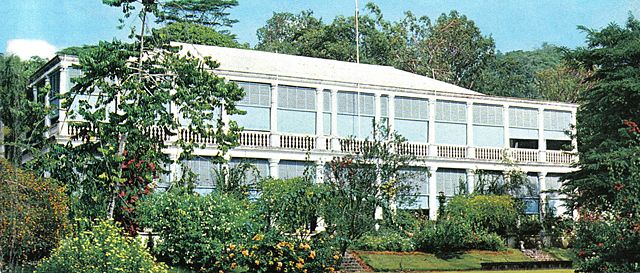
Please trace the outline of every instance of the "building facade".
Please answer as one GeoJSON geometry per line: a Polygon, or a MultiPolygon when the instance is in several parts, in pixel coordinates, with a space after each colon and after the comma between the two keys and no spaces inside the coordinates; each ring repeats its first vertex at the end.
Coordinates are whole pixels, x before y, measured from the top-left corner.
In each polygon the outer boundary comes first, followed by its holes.
{"type": "MultiPolygon", "coordinates": [[[[559,194],[546,192],[560,188],[559,176],[575,169],[571,165],[576,159],[576,143],[569,136],[574,128],[577,105],[567,103],[489,96],[426,77],[384,66],[361,64],[248,50],[184,44],[180,44],[183,52],[197,56],[211,56],[221,64],[215,73],[237,83],[245,90],[246,96],[238,105],[247,115],[231,117],[244,129],[240,136],[240,146],[230,151],[231,165],[245,159],[255,165],[262,175],[282,178],[301,177],[310,160],[322,176],[322,167],[335,156],[355,152],[372,132],[374,122],[386,124],[409,140],[401,150],[413,153],[420,159],[410,171],[419,172],[412,181],[417,187],[418,200],[406,208],[427,209],[434,218],[439,195],[452,196],[461,191],[460,186],[465,185],[471,192],[480,175],[498,178],[515,167],[526,174],[533,189],[529,210],[534,212],[540,209],[538,200],[563,212],[559,194]]],[[[72,86],[71,78],[82,74],[71,66],[79,60],[72,56],[57,56],[32,76],[32,96],[36,98],[50,85],[50,92],[46,92],[43,103],[48,106],[61,105],[53,94],[67,92],[72,86]]],[[[176,136],[162,136],[171,147],[165,151],[175,159],[179,150],[173,143],[179,139],[206,144],[206,149],[196,149],[194,159],[185,162],[199,177],[199,191],[206,191],[213,186],[213,164],[206,158],[216,154],[216,144],[182,128],[176,136]]],[[[46,119],[49,129],[48,136],[63,144],[69,141],[76,129],[69,125],[65,110],[61,109],[46,119]]],[[[177,163],[168,167],[175,174],[180,171],[177,163]]],[[[90,95],[75,99],[91,101],[90,95]]],[[[179,119],[182,124],[189,124],[188,120],[179,119]]],[[[223,120],[230,118],[221,112],[223,120]]]]}

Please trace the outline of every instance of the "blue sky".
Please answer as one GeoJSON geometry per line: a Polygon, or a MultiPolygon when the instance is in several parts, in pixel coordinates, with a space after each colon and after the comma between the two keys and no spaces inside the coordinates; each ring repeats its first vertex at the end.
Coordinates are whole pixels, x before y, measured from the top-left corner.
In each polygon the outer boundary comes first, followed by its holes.
{"type": "MultiPolygon", "coordinates": [[[[483,33],[494,37],[497,49],[504,52],[518,49],[527,50],[535,48],[546,42],[573,48],[584,44],[584,34],[576,29],[576,25],[584,25],[591,28],[601,28],[612,22],[624,24],[629,11],[640,15],[640,1],[613,0],[599,1],[558,0],[554,1],[540,0],[395,0],[373,1],[380,6],[386,19],[395,20],[402,18],[404,11],[411,10],[416,16],[427,15],[434,20],[440,14],[454,9],[474,20],[483,33]]],[[[3,12],[2,21],[0,25],[0,51],[6,53],[9,42],[13,41],[12,51],[31,51],[46,50],[45,41],[53,47],[47,50],[59,49],[70,46],[95,43],[100,40],[110,40],[114,38],[126,38],[129,31],[116,29],[121,14],[119,9],[103,5],[100,0],[0,0],[0,8],[3,12]],[[15,39],[23,39],[22,43],[17,43],[15,39]]],[[[327,23],[337,15],[352,15],[355,4],[355,0],[299,0],[295,1],[277,0],[239,0],[240,5],[232,10],[232,18],[240,20],[231,31],[239,36],[240,42],[256,43],[256,30],[263,25],[273,12],[287,11],[296,13],[302,10],[311,9],[327,23]]],[[[361,10],[368,1],[360,0],[361,10]]],[[[134,23],[132,18],[126,24],[134,23]]]]}

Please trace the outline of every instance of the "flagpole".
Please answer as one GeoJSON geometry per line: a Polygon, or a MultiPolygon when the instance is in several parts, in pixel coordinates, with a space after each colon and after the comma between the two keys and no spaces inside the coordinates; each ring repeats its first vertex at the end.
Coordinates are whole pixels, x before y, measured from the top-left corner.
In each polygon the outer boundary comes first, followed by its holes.
{"type": "Polygon", "coordinates": [[[358,24],[359,20],[358,11],[358,0],[355,0],[355,28],[356,52],[356,63],[360,63],[359,50],[359,28],[358,24]]]}

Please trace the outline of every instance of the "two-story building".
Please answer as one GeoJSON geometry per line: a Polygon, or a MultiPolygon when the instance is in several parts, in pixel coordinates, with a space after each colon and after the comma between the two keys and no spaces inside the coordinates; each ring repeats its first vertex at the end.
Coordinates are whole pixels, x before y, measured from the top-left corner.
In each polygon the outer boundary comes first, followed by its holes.
{"type": "MultiPolygon", "coordinates": [[[[240,146],[230,151],[231,164],[244,159],[255,165],[262,175],[283,178],[302,176],[308,159],[320,166],[337,155],[355,152],[363,140],[372,134],[373,121],[382,122],[408,139],[404,148],[420,158],[414,171],[425,170],[412,181],[418,186],[418,200],[411,208],[430,209],[430,216],[435,216],[439,192],[449,197],[460,191],[459,185],[465,185],[472,191],[479,172],[499,175],[516,167],[526,173],[535,191],[530,199],[548,200],[548,206],[558,207],[558,214],[562,211],[558,195],[544,192],[560,188],[559,177],[563,174],[574,170],[571,164],[576,160],[575,142],[568,136],[575,121],[577,104],[490,96],[440,81],[385,66],[362,64],[249,50],[197,45],[181,44],[183,53],[188,52],[195,56],[211,56],[221,64],[215,73],[237,83],[244,88],[246,95],[239,105],[246,115],[231,117],[244,129],[240,137],[240,146]],[[346,141],[353,137],[356,141],[346,141]],[[572,150],[562,150],[572,146],[572,150]]],[[[50,93],[44,94],[44,105],[61,105],[53,94],[67,92],[72,86],[70,79],[82,73],[71,66],[78,61],[76,57],[63,55],[53,58],[32,77],[33,97],[37,98],[47,82],[51,86],[50,93]]],[[[205,192],[213,186],[213,164],[206,158],[216,153],[215,143],[190,132],[185,127],[175,136],[165,136],[170,148],[166,151],[176,159],[178,148],[170,144],[178,139],[207,144],[207,148],[194,151],[197,157],[185,163],[199,175],[198,189],[205,192]]],[[[66,110],[61,109],[46,120],[49,129],[48,136],[63,144],[69,141],[75,129],[67,124],[66,110]]],[[[179,171],[175,163],[169,168],[175,173],[179,171]]],[[[75,98],[91,101],[91,96],[75,98]]],[[[530,210],[538,210],[535,201],[530,210]]],[[[189,120],[181,120],[184,125],[189,120]]]]}

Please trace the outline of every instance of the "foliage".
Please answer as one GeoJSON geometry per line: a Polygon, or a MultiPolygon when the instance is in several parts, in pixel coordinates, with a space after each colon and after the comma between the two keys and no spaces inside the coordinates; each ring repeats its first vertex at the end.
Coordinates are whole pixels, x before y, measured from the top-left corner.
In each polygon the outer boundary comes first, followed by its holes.
{"type": "Polygon", "coordinates": [[[446,208],[446,213],[447,217],[469,221],[472,225],[472,229],[475,231],[483,230],[505,236],[515,227],[518,214],[515,207],[515,202],[512,196],[504,195],[499,196],[491,195],[478,195],[464,196],[460,195],[454,197],[448,201],[446,208]]]}
{"type": "MultiPolygon", "coordinates": [[[[480,170],[476,171],[476,181],[473,192],[478,195],[509,195],[517,198],[529,196],[533,195],[534,191],[534,185],[532,185],[525,173],[517,168],[512,168],[503,174],[499,174],[480,170]]],[[[508,161],[507,164],[511,164],[508,161]]]]}
{"type": "Polygon", "coordinates": [[[300,236],[307,237],[311,235],[317,225],[317,218],[321,210],[323,205],[330,196],[324,186],[313,182],[305,178],[293,178],[284,180],[278,179],[266,179],[260,183],[260,196],[256,203],[261,218],[265,220],[268,225],[267,228],[273,227],[282,232],[290,234],[299,234],[300,236]]]}
{"type": "Polygon", "coordinates": [[[361,147],[359,153],[336,157],[328,163],[328,170],[325,176],[324,183],[331,198],[327,199],[320,213],[325,221],[327,231],[335,234],[339,242],[343,254],[352,242],[358,239],[366,233],[374,229],[376,222],[375,216],[377,212],[381,216],[383,210],[392,210],[391,204],[404,196],[411,196],[411,186],[406,183],[409,174],[401,172],[417,159],[413,155],[397,151],[406,140],[395,132],[390,132],[384,125],[377,125],[372,139],[367,139],[361,147]]]}
{"type": "Polygon", "coordinates": [[[416,247],[413,239],[409,237],[405,234],[397,231],[385,230],[380,230],[382,231],[373,232],[366,234],[356,241],[351,248],[356,250],[375,251],[396,251],[400,252],[411,251],[415,251],[416,247]]]}
{"type": "Polygon", "coordinates": [[[225,33],[221,33],[211,28],[193,23],[183,22],[176,22],[163,27],[153,30],[153,39],[171,42],[178,42],[216,46],[235,48],[247,47],[239,44],[234,36],[225,33]]]}
{"type": "Polygon", "coordinates": [[[246,246],[240,246],[237,251],[236,255],[241,256],[243,261],[242,266],[246,267],[250,272],[334,272],[338,262],[340,259],[340,255],[336,248],[330,245],[331,239],[323,237],[327,234],[322,234],[309,240],[302,240],[285,236],[278,233],[259,234],[254,236],[246,246]]]}
{"type": "Polygon", "coordinates": [[[228,10],[238,5],[238,0],[233,0],[167,0],[160,3],[160,10],[157,15],[158,22],[175,23],[191,23],[207,27],[218,28],[231,27],[237,20],[228,18],[230,14],[228,10]]]}
{"type": "Polygon", "coordinates": [[[637,61],[640,54],[640,21],[630,17],[625,27],[613,24],[599,31],[582,28],[587,34],[587,47],[578,49],[571,56],[577,63],[582,64],[585,69],[596,67],[595,73],[587,80],[592,86],[579,96],[580,107],[577,114],[577,137],[580,154],[577,170],[566,177],[563,192],[569,196],[568,202],[569,210],[578,209],[583,218],[589,217],[592,221],[578,224],[576,235],[576,252],[582,253],[580,269],[600,271],[640,271],[640,245],[637,240],[640,236],[640,143],[637,123],[640,119],[640,90],[638,82],[640,67],[637,61]],[[594,247],[601,243],[605,247],[601,250],[594,247]],[[597,249],[595,256],[591,254],[597,249]]]}
{"type": "Polygon", "coordinates": [[[167,272],[167,268],[164,264],[156,263],[154,259],[139,242],[121,234],[121,229],[116,224],[109,220],[98,220],[90,230],[78,232],[72,237],[62,240],[61,245],[52,253],[51,257],[44,259],[39,265],[36,272],[42,273],[75,272],[132,272],[145,272],[149,273],[162,272],[167,272]]]}
{"type": "MultiPolygon", "coordinates": [[[[358,16],[359,25],[360,61],[364,63],[386,65],[457,84],[469,88],[474,87],[478,76],[494,55],[494,41],[489,37],[483,36],[473,22],[465,16],[453,11],[448,14],[443,14],[433,23],[426,16],[418,19],[408,11],[404,20],[393,22],[384,19],[381,10],[374,3],[368,3],[367,8],[368,13],[358,16]]],[[[356,49],[354,22],[356,17],[337,16],[330,24],[325,24],[310,11],[304,11],[298,14],[286,13],[274,13],[264,26],[257,31],[258,43],[255,49],[282,53],[354,62],[356,49]]]]}
{"type": "Polygon", "coordinates": [[[257,181],[261,180],[261,175],[256,167],[247,161],[242,161],[234,166],[230,166],[222,164],[218,164],[217,169],[212,170],[215,177],[214,187],[217,192],[221,194],[231,195],[241,199],[247,198],[253,192],[258,188],[257,181]]]}
{"type": "Polygon", "coordinates": [[[590,77],[593,73],[592,68],[588,69],[583,67],[577,67],[567,63],[568,64],[563,64],[536,72],[535,77],[535,84],[540,93],[542,98],[548,100],[573,103],[577,103],[580,94],[593,86],[586,79],[590,77]]]}
{"type": "Polygon", "coordinates": [[[44,100],[44,94],[35,101],[36,98],[28,98],[33,95],[26,92],[29,78],[37,69],[45,63],[43,59],[34,57],[27,61],[22,61],[16,56],[9,55],[7,56],[0,54],[0,158],[6,158],[16,165],[22,163],[23,155],[38,152],[44,141],[43,137],[44,127],[45,114],[53,109],[45,109],[40,102],[44,100]]]}
{"type": "Polygon", "coordinates": [[[4,159],[0,159],[0,247],[0,270],[2,264],[15,265],[38,260],[48,255],[51,250],[56,247],[59,241],[64,235],[67,225],[68,206],[69,201],[64,192],[64,188],[55,181],[50,179],[36,178],[33,173],[16,168],[4,159]]]}
{"type": "MultiPolygon", "coordinates": [[[[135,211],[135,200],[152,188],[153,178],[166,171],[161,167],[170,162],[167,155],[161,151],[167,147],[165,139],[175,134],[179,126],[180,117],[191,121],[187,126],[190,131],[217,141],[219,154],[214,158],[222,160],[223,154],[236,145],[238,128],[234,122],[224,123],[221,117],[213,114],[221,109],[230,115],[242,113],[235,105],[245,94],[236,84],[228,83],[210,71],[219,65],[210,58],[196,58],[187,54],[177,54],[178,49],[161,40],[146,39],[145,22],[150,13],[157,11],[156,1],[144,1],[139,16],[142,20],[142,31],[131,44],[118,41],[100,43],[85,54],[80,54],[78,67],[84,74],[74,80],[75,86],[62,97],[66,101],[62,106],[71,120],[81,120],[69,124],[82,129],[72,139],[81,144],[49,147],[59,156],[55,158],[44,156],[39,159],[41,172],[50,172],[52,176],[68,183],[68,192],[78,198],[78,215],[93,218],[103,216],[116,217],[124,222],[130,231],[135,232],[135,215],[127,216],[135,211]],[[78,109],[69,109],[75,99],[78,103],[78,109]],[[175,106],[179,113],[174,113],[167,105],[175,106]],[[95,98],[95,103],[88,103],[88,96],[95,98]]],[[[131,15],[135,6],[132,0],[104,0],[106,4],[122,7],[126,17],[131,15]]],[[[186,158],[197,145],[179,141],[177,145],[182,151],[181,158],[186,158]]]]}
{"type": "Polygon", "coordinates": [[[238,257],[230,257],[227,248],[232,244],[238,245],[242,243],[246,234],[253,234],[259,227],[254,226],[251,221],[252,211],[250,204],[244,201],[214,193],[203,196],[193,193],[185,193],[169,191],[152,195],[142,203],[139,209],[140,220],[144,227],[152,228],[154,233],[159,234],[159,239],[153,251],[163,259],[175,265],[181,265],[197,270],[203,269],[217,272],[218,270],[229,271],[238,257]]]}
{"type": "Polygon", "coordinates": [[[474,230],[472,223],[464,219],[452,218],[448,218],[437,221],[426,221],[418,232],[416,233],[415,238],[417,248],[422,251],[439,254],[447,256],[466,250],[474,249],[479,250],[491,250],[496,251],[506,249],[505,243],[502,238],[495,233],[486,231],[482,229],[474,230]]]}

